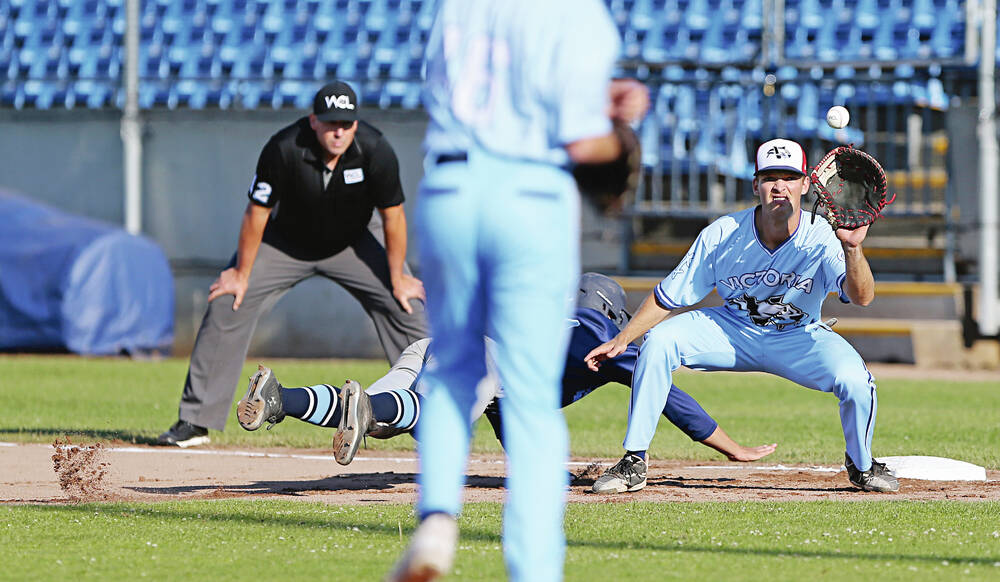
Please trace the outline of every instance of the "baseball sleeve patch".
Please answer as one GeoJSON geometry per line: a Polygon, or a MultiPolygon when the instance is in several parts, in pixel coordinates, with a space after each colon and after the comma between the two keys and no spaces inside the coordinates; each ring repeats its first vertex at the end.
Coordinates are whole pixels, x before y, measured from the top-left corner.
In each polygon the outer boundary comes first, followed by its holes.
{"type": "Polygon", "coordinates": [[[269,183],[262,181],[258,181],[257,176],[255,175],[251,185],[250,193],[251,198],[263,205],[267,205],[273,190],[271,185],[269,183]]]}

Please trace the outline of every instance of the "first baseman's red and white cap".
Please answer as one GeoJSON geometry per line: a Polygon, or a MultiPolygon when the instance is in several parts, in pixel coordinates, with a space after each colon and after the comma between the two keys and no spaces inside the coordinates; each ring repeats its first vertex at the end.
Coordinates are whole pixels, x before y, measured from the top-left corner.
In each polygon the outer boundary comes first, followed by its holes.
{"type": "Polygon", "coordinates": [[[769,170],[783,170],[795,172],[805,175],[807,173],[806,156],[804,149],[800,144],[794,141],[785,139],[773,139],[762,144],[757,151],[755,163],[755,176],[761,172],[769,170]]]}

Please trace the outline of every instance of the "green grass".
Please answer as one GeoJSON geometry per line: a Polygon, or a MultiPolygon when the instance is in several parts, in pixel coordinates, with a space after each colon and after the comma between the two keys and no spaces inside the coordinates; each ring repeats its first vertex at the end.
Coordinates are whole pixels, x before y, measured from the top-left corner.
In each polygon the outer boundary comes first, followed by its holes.
{"type": "MultiPolygon", "coordinates": [[[[756,502],[752,503],[611,503],[570,505],[565,519],[568,543],[565,571],[567,580],[685,580],[698,579],[741,580],[863,579],[892,580],[996,579],[1000,574],[1000,503],[929,502],[787,503],[756,502]]],[[[404,546],[414,522],[409,506],[331,506],[317,503],[227,500],[148,504],[88,504],[65,506],[0,507],[0,551],[4,557],[4,578],[22,580],[101,579],[224,580],[266,579],[313,580],[378,580],[387,571],[404,546]]],[[[462,536],[452,580],[504,580],[499,534],[500,506],[489,503],[467,505],[460,522],[462,536]]]]}
{"type": "MultiPolygon", "coordinates": [[[[634,503],[623,497],[607,503],[572,504],[567,510],[566,580],[835,580],[854,579],[901,580],[1000,579],[1000,502],[926,502],[890,501],[826,502],[634,503]]],[[[24,580],[245,579],[249,578],[379,580],[403,548],[415,520],[410,505],[343,506],[280,500],[221,500],[146,504],[0,505],[0,555],[5,556],[1,579],[24,580]]],[[[156,362],[35,356],[0,356],[0,402],[4,402],[0,441],[47,442],[67,434],[78,440],[115,440],[148,444],[173,421],[188,362],[177,359],[156,362]]],[[[780,443],[773,462],[840,463],[843,449],[836,399],[766,375],[683,373],[676,382],[696,397],[733,437],[746,444],[780,443]]],[[[1000,393],[994,383],[884,380],[879,383],[879,411],[874,450],[879,455],[933,455],[957,458],[997,469],[1000,465],[1000,393]]],[[[628,390],[609,385],[566,410],[574,455],[617,458],[626,423],[628,390]]],[[[460,520],[462,536],[453,580],[496,580],[505,578],[500,539],[500,505],[469,504],[460,520]]],[[[267,360],[283,383],[290,386],[355,378],[367,386],[388,368],[384,362],[329,360],[267,360]]],[[[232,414],[226,431],[211,435],[219,446],[328,448],[332,432],[289,419],[271,431],[242,432],[232,414]]],[[[719,459],[718,454],[692,442],[664,420],[650,450],[654,458],[719,459]]],[[[477,452],[500,451],[486,422],[480,422],[474,443],[477,452]]],[[[378,449],[412,449],[413,440],[404,437],[367,443],[378,449]]],[[[244,379],[255,369],[251,363],[243,369],[244,379]]]]}
{"type": "MultiPolygon", "coordinates": [[[[0,423],[0,441],[48,442],[66,433],[89,439],[119,439],[127,442],[150,443],[174,421],[188,361],[174,358],[159,362],[34,356],[0,356],[3,380],[0,384],[0,401],[5,403],[5,414],[0,423]]],[[[843,440],[836,399],[831,395],[808,390],[776,377],[760,374],[678,373],[677,384],[696,397],[735,439],[750,446],[778,441],[779,449],[769,458],[775,462],[812,463],[842,463],[843,440]]],[[[879,408],[873,448],[877,455],[928,455],[956,458],[995,469],[1000,468],[1000,392],[994,383],[887,379],[879,381],[879,408]]],[[[628,389],[610,384],[566,409],[574,455],[611,458],[619,456],[627,419],[628,389]]],[[[266,360],[286,387],[324,382],[340,384],[349,377],[368,385],[389,368],[384,362],[349,360],[266,360]]],[[[240,429],[232,413],[225,432],[212,432],[213,443],[224,446],[328,448],[332,432],[290,419],[270,431],[246,432],[240,429]]],[[[664,419],[650,449],[653,458],[720,459],[719,454],[689,440],[664,419]]],[[[473,449],[480,452],[501,451],[486,421],[478,423],[473,449]]],[[[383,441],[368,438],[367,447],[384,450],[412,450],[414,441],[406,436],[383,441]]],[[[248,362],[241,377],[251,376],[256,364],[248,362]]],[[[245,379],[237,389],[233,407],[245,389],[245,379]]]]}

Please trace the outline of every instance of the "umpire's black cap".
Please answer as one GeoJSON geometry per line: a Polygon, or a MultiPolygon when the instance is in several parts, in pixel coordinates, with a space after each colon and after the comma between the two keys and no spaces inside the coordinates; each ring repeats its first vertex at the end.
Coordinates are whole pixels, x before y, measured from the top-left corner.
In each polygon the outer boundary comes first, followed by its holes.
{"type": "Polygon", "coordinates": [[[602,313],[615,323],[621,330],[631,317],[626,310],[626,294],[621,285],[609,277],[595,272],[588,272],[581,275],[579,282],[579,294],[576,307],[594,309],[602,313]]]}
{"type": "Polygon", "coordinates": [[[314,96],[313,113],[319,121],[325,122],[344,121],[357,121],[358,104],[357,97],[354,91],[347,83],[340,81],[334,81],[322,87],[314,96]]]}

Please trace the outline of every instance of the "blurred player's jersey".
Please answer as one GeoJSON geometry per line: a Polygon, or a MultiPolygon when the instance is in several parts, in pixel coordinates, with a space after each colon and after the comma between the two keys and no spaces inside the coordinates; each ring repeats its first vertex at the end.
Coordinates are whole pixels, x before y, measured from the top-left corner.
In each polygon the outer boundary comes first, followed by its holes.
{"type": "Polygon", "coordinates": [[[563,165],[569,161],[563,145],[581,139],[609,133],[607,81],[620,51],[618,32],[601,0],[505,0],[501,2],[475,2],[467,0],[443,1],[426,48],[424,103],[431,119],[424,147],[433,154],[465,152],[479,148],[501,156],[563,165]]]}
{"type": "Polygon", "coordinates": [[[695,304],[715,288],[724,301],[728,315],[759,330],[780,330],[802,326],[818,321],[821,316],[821,306],[828,293],[836,292],[844,303],[850,302],[842,287],[846,274],[845,258],[841,244],[825,219],[813,221],[811,212],[801,211],[798,229],[775,250],[767,249],[758,237],[754,219],[755,207],[722,217],[703,229],[681,262],[654,290],[658,302],[670,310],[695,304]]]}

